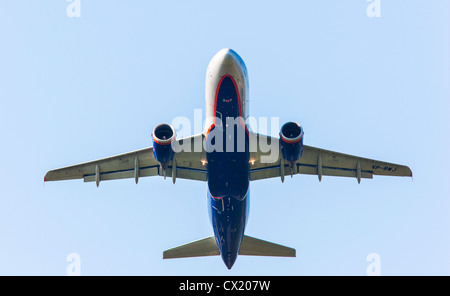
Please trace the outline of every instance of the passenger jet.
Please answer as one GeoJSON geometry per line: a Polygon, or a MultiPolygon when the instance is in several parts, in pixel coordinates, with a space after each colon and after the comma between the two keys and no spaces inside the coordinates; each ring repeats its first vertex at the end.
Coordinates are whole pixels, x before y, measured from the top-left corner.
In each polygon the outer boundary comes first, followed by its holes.
{"type": "Polygon", "coordinates": [[[359,157],[303,145],[304,130],[297,122],[286,122],[280,129],[279,137],[272,137],[252,132],[247,121],[249,114],[248,75],[244,62],[236,52],[230,49],[222,49],[210,61],[206,75],[206,123],[203,133],[176,140],[176,132],[170,124],[160,124],[155,127],[152,134],[153,145],[147,148],[98,160],[49,171],[45,176],[44,181],[53,181],[75,179],[84,179],[84,182],[95,182],[98,187],[101,181],[130,178],[137,183],[141,177],[156,176],[170,177],[174,183],[179,178],[206,182],[209,215],[214,235],[163,252],[163,259],[220,255],[227,268],[231,269],[239,255],[295,257],[295,249],[255,238],[245,234],[249,210],[251,181],[272,178],[280,178],[283,183],[286,175],[292,176],[298,174],[317,175],[320,182],[323,176],[338,176],[355,178],[359,184],[362,178],[371,178],[375,175],[400,176],[412,177],[412,171],[406,166],[359,157]],[[263,143],[273,149],[261,149],[263,143]]]}

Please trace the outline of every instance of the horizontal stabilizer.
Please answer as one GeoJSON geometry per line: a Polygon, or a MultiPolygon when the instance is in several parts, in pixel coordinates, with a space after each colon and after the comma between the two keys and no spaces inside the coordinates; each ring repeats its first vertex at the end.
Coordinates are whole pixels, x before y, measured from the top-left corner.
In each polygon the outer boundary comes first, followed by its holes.
{"type": "Polygon", "coordinates": [[[212,256],[216,255],[220,255],[220,253],[214,237],[212,236],[203,239],[186,244],[167,250],[163,252],[163,259],[183,258],[190,257],[212,256]]]}
{"type": "Polygon", "coordinates": [[[240,248],[239,255],[264,256],[269,256],[290,257],[296,257],[296,251],[295,249],[273,243],[248,236],[244,235],[240,248]]]}

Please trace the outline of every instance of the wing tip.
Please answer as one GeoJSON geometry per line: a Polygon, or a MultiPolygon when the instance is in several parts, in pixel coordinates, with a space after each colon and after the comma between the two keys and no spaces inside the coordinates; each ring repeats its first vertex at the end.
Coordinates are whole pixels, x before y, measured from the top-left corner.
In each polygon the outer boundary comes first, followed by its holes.
{"type": "Polygon", "coordinates": [[[47,172],[44,177],[44,183],[50,181],[55,181],[55,179],[56,178],[52,177],[52,175],[54,172],[54,170],[51,170],[47,172]]]}
{"type": "Polygon", "coordinates": [[[409,177],[413,178],[413,173],[409,166],[406,166],[406,168],[407,168],[409,173],[409,177]]]}
{"type": "Polygon", "coordinates": [[[48,176],[49,176],[50,171],[48,171],[45,175],[43,179],[43,181],[44,183],[48,181],[50,181],[48,176]]]}

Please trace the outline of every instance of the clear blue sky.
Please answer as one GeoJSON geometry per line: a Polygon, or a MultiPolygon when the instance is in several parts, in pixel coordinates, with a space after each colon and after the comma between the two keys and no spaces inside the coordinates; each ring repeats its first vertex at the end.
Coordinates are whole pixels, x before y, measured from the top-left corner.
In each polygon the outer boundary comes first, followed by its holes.
{"type": "Polygon", "coordinates": [[[382,275],[450,275],[449,153],[450,143],[450,44],[449,1],[381,1],[381,18],[367,17],[368,1],[95,1],[81,0],[81,18],[69,18],[66,13],[68,1],[1,1],[0,6],[0,152],[2,159],[0,174],[0,275],[66,275],[68,253],[80,254],[82,275],[366,275],[368,253],[380,254],[382,275]],[[305,131],[305,144],[355,155],[408,165],[413,171],[415,179],[378,177],[358,184],[355,179],[325,177],[320,184],[315,176],[297,176],[282,183],[277,179],[251,183],[251,208],[246,234],[296,248],[296,259],[240,256],[229,272],[219,257],[173,260],[162,260],[162,250],[212,235],[207,212],[206,183],[180,180],[175,185],[161,178],[144,178],[136,186],[133,180],[85,184],[80,180],[42,184],[44,175],[50,169],[105,157],[150,146],[153,126],[179,116],[193,117],[194,108],[204,108],[204,87],[206,68],[213,55],[225,46],[236,50],[246,62],[250,80],[250,115],[255,116],[279,116],[281,123],[293,120],[302,124],[305,131]]]}

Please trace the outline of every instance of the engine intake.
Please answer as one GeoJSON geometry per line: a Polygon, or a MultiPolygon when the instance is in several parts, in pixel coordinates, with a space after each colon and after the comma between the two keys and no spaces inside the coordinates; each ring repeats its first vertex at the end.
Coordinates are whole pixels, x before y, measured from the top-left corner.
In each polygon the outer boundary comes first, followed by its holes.
{"type": "Polygon", "coordinates": [[[168,124],[158,124],[154,129],[152,134],[153,142],[153,153],[156,160],[160,163],[162,168],[165,170],[167,169],[169,163],[173,158],[174,153],[171,145],[175,140],[176,134],[172,126],[168,124]]]}
{"type": "Polygon", "coordinates": [[[285,160],[289,162],[291,169],[295,162],[301,157],[303,150],[303,137],[304,133],[303,129],[300,125],[295,122],[287,122],[281,127],[280,136],[280,142],[282,154],[285,160]]]}

